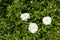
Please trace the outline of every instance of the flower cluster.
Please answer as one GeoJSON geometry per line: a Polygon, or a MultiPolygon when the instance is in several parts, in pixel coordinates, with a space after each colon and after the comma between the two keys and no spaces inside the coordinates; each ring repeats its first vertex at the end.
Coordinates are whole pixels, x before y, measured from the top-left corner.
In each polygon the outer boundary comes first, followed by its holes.
{"type": "MultiPolygon", "coordinates": [[[[32,33],[36,33],[38,29],[38,25],[35,23],[30,23],[29,26],[28,30],[32,33]]],[[[50,18],[52,17],[47,16],[42,19],[43,24],[47,25],[51,24],[52,19],[50,18]]],[[[20,18],[24,21],[28,21],[26,20],[30,19],[30,14],[28,13],[23,13],[24,14],[21,14],[20,18]]]]}

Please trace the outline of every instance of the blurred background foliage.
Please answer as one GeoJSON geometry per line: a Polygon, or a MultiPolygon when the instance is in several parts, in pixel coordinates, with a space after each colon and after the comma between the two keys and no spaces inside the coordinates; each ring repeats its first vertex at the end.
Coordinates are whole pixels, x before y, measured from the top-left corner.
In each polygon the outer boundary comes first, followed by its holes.
{"type": "Polygon", "coordinates": [[[60,40],[60,0],[0,0],[0,40],[60,40]],[[39,27],[38,31],[36,32],[38,33],[33,34],[28,31],[28,27],[30,22],[32,22],[37,23],[37,24],[39,27]],[[52,22],[51,25],[47,25],[47,26],[42,23],[42,18],[46,16],[50,16],[52,18],[52,22]],[[23,13],[30,13],[31,18],[26,22],[22,21],[20,17],[20,15],[23,13]]]}

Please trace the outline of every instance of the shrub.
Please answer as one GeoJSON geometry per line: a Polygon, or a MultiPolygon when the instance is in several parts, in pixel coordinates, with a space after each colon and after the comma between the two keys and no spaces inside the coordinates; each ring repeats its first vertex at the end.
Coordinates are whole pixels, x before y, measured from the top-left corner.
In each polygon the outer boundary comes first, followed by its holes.
{"type": "Polygon", "coordinates": [[[0,0],[0,40],[60,40],[60,1],[58,0],[0,0]],[[28,27],[31,22],[33,22],[37,24],[39,28],[38,27],[38,31],[34,34],[30,33],[28,29],[28,27]],[[52,23],[49,25],[44,25],[42,22],[43,17],[45,17],[46,16],[50,16],[52,19],[52,23]],[[30,13],[30,19],[27,21],[22,21],[20,17],[20,15],[23,13],[30,13]]]}

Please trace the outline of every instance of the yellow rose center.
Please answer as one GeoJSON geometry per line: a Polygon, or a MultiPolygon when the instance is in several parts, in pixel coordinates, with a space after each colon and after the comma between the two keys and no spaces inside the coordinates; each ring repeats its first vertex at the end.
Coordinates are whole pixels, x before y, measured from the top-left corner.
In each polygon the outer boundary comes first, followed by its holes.
{"type": "Polygon", "coordinates": [[[48,19],[46,19],[46,22],[48,22],[48,19]]]}
{"type": "Polygon", "coordinates": [[[33,30],[36,28],[32,27],[33,30]]]}

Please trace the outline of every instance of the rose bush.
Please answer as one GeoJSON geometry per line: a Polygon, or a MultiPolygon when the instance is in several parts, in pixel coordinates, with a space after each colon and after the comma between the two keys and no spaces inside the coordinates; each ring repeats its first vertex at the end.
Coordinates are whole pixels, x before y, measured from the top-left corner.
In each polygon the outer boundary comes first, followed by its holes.
{"type": "Polygon", "coordinates": [[[60,0],[0,0],[0,40],[60,40],[60,0]],[[30,22],[31,23],[36,23],[38,27],[38,28],[37,32],[33,34],[28,30],[30,22]],[[44,23],[42,21],[43,18],[47,16],[50,16],[52,21],[50,25],[44,25],[44,23]],[[23,14],[24,13],[29,13],[30,15],[30,19],[28,19],[27,21],[23,21],[20,17],[22,13],[23,14]]]}

